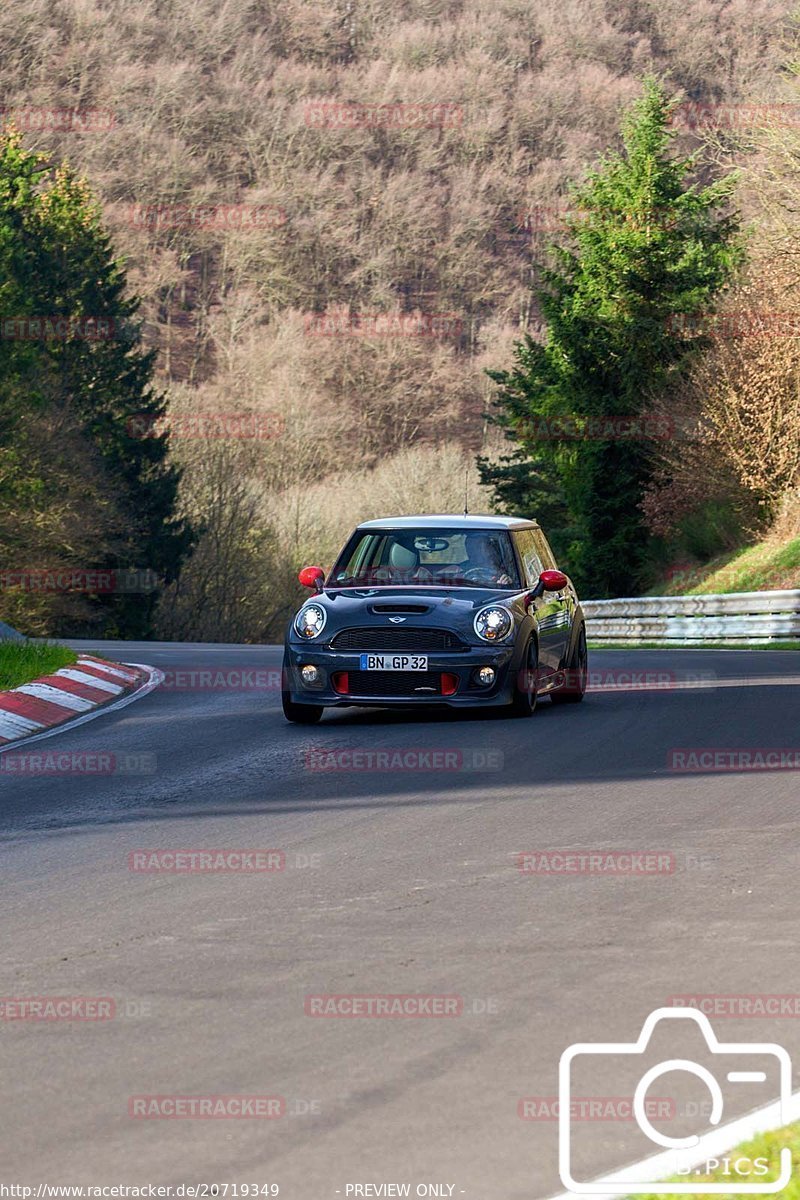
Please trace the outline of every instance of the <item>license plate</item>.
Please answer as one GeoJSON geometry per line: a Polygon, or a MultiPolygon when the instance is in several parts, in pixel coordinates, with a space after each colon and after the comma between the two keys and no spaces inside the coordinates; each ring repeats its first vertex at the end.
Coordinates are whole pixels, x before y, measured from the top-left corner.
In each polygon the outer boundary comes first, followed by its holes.
{"type": "Polygon", "coordinates": [[[365,671],[373,670],[380,671],[428,671],[428,657],[416,655],[379,655],[362,653],[360,657],[360,670],[365,671]]]}

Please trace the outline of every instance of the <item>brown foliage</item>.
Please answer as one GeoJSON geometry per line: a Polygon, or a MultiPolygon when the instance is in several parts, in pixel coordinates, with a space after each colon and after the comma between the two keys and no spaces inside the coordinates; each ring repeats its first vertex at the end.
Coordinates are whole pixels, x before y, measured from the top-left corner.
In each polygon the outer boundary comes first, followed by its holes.
{"type": "Polygon", "coordinates": [[[791,330],[800,327],[800,304],[795,281],[787,271],[785,258],[762,262],[748,281],[729,296],[716,327],[722,331],[736,329],[738,336],[720,336],[696,364],[683,394],[661,401],[678,431],[675,441],[666,449],[654,486],[646,500],[645,509],[652,531],[670,536],[685,516],[715,497],[738,509],[751,527],[768,524],[780,514],[784,498],[800,486],[800,340],[791,330]]]}
{"type": "Polygon", "coordinates": [[[117,119],[108,131],[27,133],[27,142],[71,160],[103,200],[117,244],[128,257],[132,287],[142,294],[146,338],[159,352],[160,380],[171,388],[175,411],[268,411],[283,414],[286,431],[279,440],[247,451],[175,446],[187,466],[183,504],[209,527],[181,583],[162,606],[164,631],[183,636],[262,636],[268,610],[254,566],[261,554],[289,597],[301,519],[329,546],[342,537],[346,521],[398,504],[445,506],[460,489],[461,449],[442,450],[444,440],[472,450],[483,444],[488,384],[482,368],[507,364],[511,340],[538,321],[530,292],[549,232],[532,230],[524,215],[538,206],[564,207],[566,188],[616,138],[618,116],[646,70],[663,71],[694,100],[734,101],[758,88],[774,69],[774,40],[791,5],[782,0],[472,0],[140,0],[17,0],[0,14],[3,108],[112,109],[117,119]],[[306,314],[339,308],[357,312],[456,313],[463,323],[456,338],[308,337],[306,314]],[[428,127],[379,124],[332,127],[309,120],[310,101],[454,105],[457,119],[428,127]],[[236,204],[281,208],[287,219],[256,229],[135,224],[130,206],[236,204]],[[394,489],[392,470],[412,464],[433,476],[404,492],[394,489]],[[248,596],[241,625],[231,600],[245,586],[248,596]],[[222,556],[226,527],[239,562],[222,556]],[[225,469],[237,477],[223,487],[225,469]]]}
{"type": "MultiPolygon", "coordinates": [[[[666,70],[694,99],[737,100],[739,87],[750,92],[772,68],[770,48],[789,6],[779,0],[539,0],[409,0],[391,5],[381,1],[291,0],[278,4],[244,0],[141,0],[137,3],[55,0],[45,8],[36,0],[19,0],[0,16],[3,107],[109,108],[117,115],[112,129],[82,133],[31,133],[28,140],[69,156],[107,203],[118,242],[133,261],[132,283],[144,293],[148,335],[159,348],[164,380],[200,383],[219,369],[211,327],[215,313],[247,293],[247,310],[262,339],[280,339],[277,316],[288,307],[307,312],[344,304],[358,311],[457,311],[467,330],[453,368],[468,378],[481,327],[489,320],[516,329],[530,321],[531,253],[541,249],[520,231],[520,214],[532,206],[562,204],[564,188],[615,137],[619,108],[630,100],[645,69],[666,70]],[[287,221],[267,229],[134,228],[128,216],[132,205],[223,203],[281,206],[287,221]],[[315,100],[384,104],[454,104],[460,120],[440,127],[315,127],[307,108],[315,100]]],[[[401,371],[387,393],[385,375],[366,398],[367,405],[403,406],[406,382],[401,371]]],[[[466,440],[475,436],[477,411],[469,401],[461,414],[466,440]]],[[[430,344],[418,358],[436,360],[440,348],[430,344]]]]}

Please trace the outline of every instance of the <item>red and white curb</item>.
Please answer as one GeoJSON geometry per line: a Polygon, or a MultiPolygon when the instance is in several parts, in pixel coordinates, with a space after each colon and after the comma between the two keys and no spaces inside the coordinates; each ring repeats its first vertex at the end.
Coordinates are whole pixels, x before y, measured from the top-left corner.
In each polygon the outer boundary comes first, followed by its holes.
{"type": "Polygon", "coordinates": [[[123,707],[154,690],[164,679],[163,673],[147,665],[110,663],[90,655],[80,655],[76,664],[6,692],[0,692],[0,754],[6,748],[52,736],[67,723],[72,727],[86,722],[103,713],[123,707]]]}

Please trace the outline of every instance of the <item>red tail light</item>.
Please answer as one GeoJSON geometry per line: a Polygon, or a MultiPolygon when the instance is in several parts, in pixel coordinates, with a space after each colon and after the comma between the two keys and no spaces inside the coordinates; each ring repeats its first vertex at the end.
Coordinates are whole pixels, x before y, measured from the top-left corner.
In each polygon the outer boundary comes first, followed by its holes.
{"type": "Polygon", "coordinates": [[[332,684],[335,691],[339,694],[347,694],[349,691],[349,679],[348,672],[337,672],[332,677],[332,684]]]}
{"type": "Polygon", "coordinates": [[[441,677],[441,694],[447,696],[453,695],[457,690],[459,681],[457,676],[451,673],[444,672],[441,677]]]}

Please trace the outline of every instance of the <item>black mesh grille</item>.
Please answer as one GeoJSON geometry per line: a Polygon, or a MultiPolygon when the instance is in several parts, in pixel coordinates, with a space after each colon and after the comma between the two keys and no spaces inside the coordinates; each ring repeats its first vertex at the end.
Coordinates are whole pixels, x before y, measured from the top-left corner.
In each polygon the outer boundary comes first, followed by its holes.
{"type": "Polygon", "coordinates": [[[348,694],[355,696],[407,696],[412,697],[441,695],[441,674],[436,672],[348,671],[348,694]],[[433,691],[417,692],[417,688],[435,689],[433,691]]]}
{"type": "Polygon", "coordinates": [[[340,631],[331,641],[331,646],[337,649],[389,651],[408,651],[413,653],[465,649],[465,645],[458,636],[450,631],[431,628],[389,626],[384,628],[378,627],[353,628],[340,631]]]}

